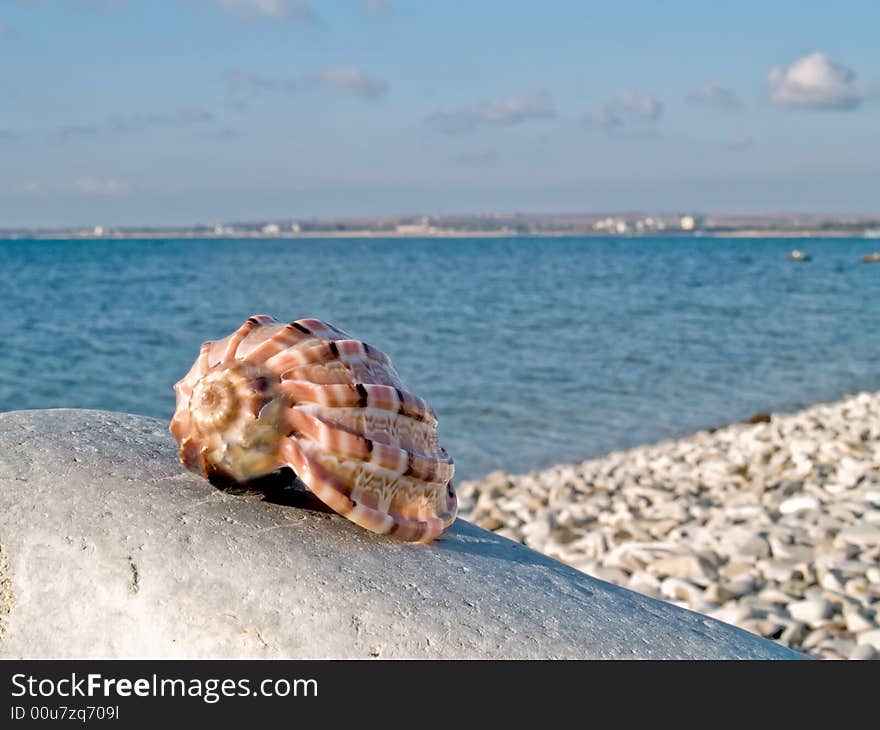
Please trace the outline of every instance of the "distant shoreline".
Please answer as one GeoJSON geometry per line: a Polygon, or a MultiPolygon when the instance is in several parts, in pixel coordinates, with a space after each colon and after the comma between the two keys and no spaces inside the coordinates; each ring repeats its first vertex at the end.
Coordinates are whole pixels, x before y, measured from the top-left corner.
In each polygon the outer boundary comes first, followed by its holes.
{"type": "Polygon", "coordinates": [[[325,231],[264,233],[260,231],[240,231],[220,234],[186,231],[149,231],[111,232],[100,234],[77,232],[20,232],[10,233],[0,232],[0,240],[8,241],[15,240],[151,240],[196,239],[200,240],[261,239],[269,240],[286,239],[298,240],[323,239],[413,239],[510,238],[610,238],[633,239],[694,238],[766,238],[789,239],[830,238],[862,238],[866,240],[877,240],[880,249],[880,236],[869,235],[864,232],[844,230],[808,230],[743,229],[724,231],[668,231],[645,233],[619,234],[602,231],[547,231],[525,232],[494,230],[482,230],[442,231],[423,233],[414,233],[391,231],[325,231]]]}

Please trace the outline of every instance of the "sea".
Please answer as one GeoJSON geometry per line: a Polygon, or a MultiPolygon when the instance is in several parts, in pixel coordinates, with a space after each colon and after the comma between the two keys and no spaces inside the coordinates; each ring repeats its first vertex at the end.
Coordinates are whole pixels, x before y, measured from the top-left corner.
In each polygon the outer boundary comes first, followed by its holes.
{"type": "Polygon", "coordinates": [[[520,238],[342,239],[0,240],[0,411],[65,407],[109,409],[169,420],[174,404],[173,384],[190,368],[201,342],[228,334],[252,314],[265,313],[287,321],[307,317],[321,318],[390,354],[409,389],[430,401],[439,418],[441,440],[456,461],[458,480],[476,478],[498,469],[521,473],[742,420],[759,411],[789,411],[859,391],[880,389],[880,264],[863,264],[860,257],[874,249],[867,239],[663,238],[520,238]],[[811,255],[810,262],[790,262],[785,256],[795,246],[811,255]]]}

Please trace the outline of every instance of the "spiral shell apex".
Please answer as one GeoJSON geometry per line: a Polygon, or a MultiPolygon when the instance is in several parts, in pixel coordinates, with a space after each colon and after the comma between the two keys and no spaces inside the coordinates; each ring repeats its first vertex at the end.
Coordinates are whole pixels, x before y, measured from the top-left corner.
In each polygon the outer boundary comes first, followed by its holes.
{"type": "Polygon", "coordinates": [[[454,463],[437,439],[435,414],[425,401],[408,392],[390,359],[382,352],[317,319],[304,319],[285,324],[265,315],[255,315],[224,339],[204,343],[191,370],[175,386],[177,404],[169,429],[179,443],[182,463],[208,478],[244,483],[289,466],[315,495],[330,508],[368,530],[416,542],[429,542],[443,533],[456,518],[457,500],[452,482],[454,463]]]}

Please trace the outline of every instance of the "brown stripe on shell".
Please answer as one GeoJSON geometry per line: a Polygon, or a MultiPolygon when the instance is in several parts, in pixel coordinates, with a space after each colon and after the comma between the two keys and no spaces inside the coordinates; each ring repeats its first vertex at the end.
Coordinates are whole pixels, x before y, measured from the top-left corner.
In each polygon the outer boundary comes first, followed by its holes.
{"type": "Polygon", "coordinates": [[[312,338],[311,334],[305,334],[291,324],[286,324],[243,357],[247,361],[262,363],[280,352],[296,345],[301,342],[312,338]]]}
{"type": "Polygon", "coordinates": [[[314,318],[305,318],[291,323],[291,325],[302,331],[324,339],[348,339],[349,335],[331,324],[314,318]]]}
{"type": "Polygon", "coordinates": [[[386,366],[391,365],[390,361],[384,353],[374,349],[365,350],[362,342],[355,340],[334,340],[330,339],[308,347],[294,348],[280,352],[266,361],[267,366],[280,373],[302,366],[309,365],[324,364],[339,360],[347,365],[357,360],[368,359],[386,366]]]}
{"type": "Polygon", "coordinates": [[[422,399],[410,393],[391,386],[359,383],[355,384],[344,383],[322,384],[298,380],[283,380],[280,388],[290,395],[294,402],[307,402],[316,403],[330,407],[367,407],[396,412],[413,419],[427,421],[436,426],[436,417],[430,406],[422,399]]]}

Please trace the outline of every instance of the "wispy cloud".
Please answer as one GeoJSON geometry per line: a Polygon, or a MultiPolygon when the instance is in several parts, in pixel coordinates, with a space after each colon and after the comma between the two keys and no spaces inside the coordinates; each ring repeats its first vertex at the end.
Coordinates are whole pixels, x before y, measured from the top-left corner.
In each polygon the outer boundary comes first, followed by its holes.
{"type": "Polygon", "coordinates": [[[662,115],[664,108],[663,102],[650,95],[629,91],[625,91],[615,98],[595,107],[585,116],[584,120],[588,125],[600,127],[608,131],[625,126],[626,122],[636,120],[657,121],[662,115]]]}
{"type": "Polygon", "coordinates": [[[228,11],[241,15],[260,16],[278,20],[289,19],[304,22],[314,21],[316,17],[311,5],[305,0],[211,0],[228,11]]]}
{"type": "Polygon", "coordinates": [[[226,81],[229,91],[235,94],[252,94],[260,91],[275,90],[282,88],[289,90],[294,90],[298,83],[293,79],[282,80],[270,78],[256,73],[239,70],[235,70],[227,74],[226,81]]]}
{"type": "Polygon", "coordinates": [[[369,75],[362,68],[355,66],[334,66],[319,70],[314,77],[319,84],[331,90],[341,93],[351,94],[367,98],[375,98],[387,92],[388,84],[384,81],[369,75]]]}
{"type": "Polygon", "coordinates": [[[202,124],[214,120],[214,114],[208,110],[192,107],[181,107],[171,113],[139,113],[111,116],[104,125],[91,124],[83,125],[65,125],[57,128],[51,136],[57,141],[66,142],[79,138],[97,137],[106,134],[119,134],[142,133],[158,127],[182,127],[202,124]]]}
{"type": "Polygon", "coordinates": [[[51,135],[54,140],[61,142],[67,142],[74,139],[96,137],[100,132],[99,126],[90,124],[86,125],[78,124],[73,124],[69,125],[63,125],[57,128],[51,135]]]}
{"type": "Polygon", "coordinates": [[[370,74],[360,67],[352,65],[343,65],[323,68],[311,74],[295,77],[275,78],[247,71],[237,70],[230,72],[226,77],[227,87],[233,98],[239,99],[269,91],[289,93],[301,91],[316,86],[339,93],[369,98],[375,98],[386,93],[389,88],[387,82],[370,74]]]}
{"type": "Polygon", "coordinates": [[[552,118],[556,115],[551,97],[544,91],[528,95],[513,96],[451,111],[438,111],[428,117],[426,122],[443,133],[454,134],[466,132],[482,126],[492,126],[513,125],[532,120],[552,118]]]}
{"type": "Polygon", "coordinates": [[[779,106],[846,110],[858,108],[870,93],[867,87],[857,83],[855,72],[843,65],[829,59],[824,53],[816,52],[797,59],[786,68],[772,67],[768,75],[768,79],[771,90],[771,100],[779,106]]]}
{"type": "Polygon", "coordinates": [[[204,109],[185,107],[181,107],[172,113],[138,114],[111,118],[110,125],[115,131],[128,132],[136,132],[145,131],[152,127],[165,126],[185,126],[195,124],[201,124],[213,120],[214,114],[204,109]]]}
{"type": "Polygon", "coordinates": [[[735,110],[743,107],[743,103],[736,94],[732,90],[709,83],[706,83],[698,89],[691,92],[685,97],[687,102],[694,104],[729,110],[735,110]]]}
{"type": "Polygon", "coordinates": [[[130,186],[124,181],[114,178],[81,177],[74,182],[74,189],[79,192],[86,195],[105,196],[118,196],[129,192],[130,186]]]}

